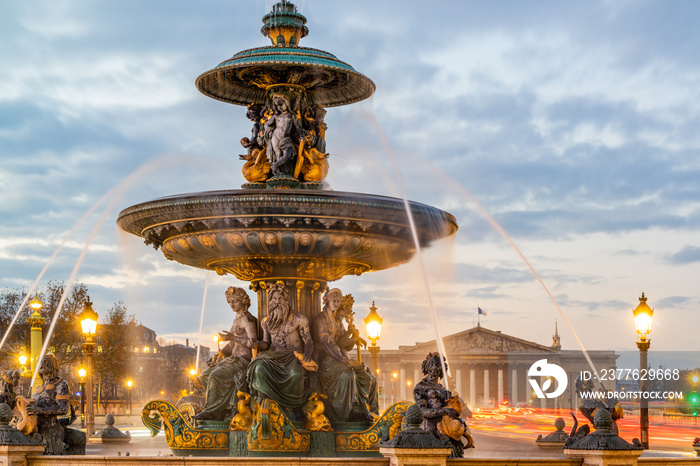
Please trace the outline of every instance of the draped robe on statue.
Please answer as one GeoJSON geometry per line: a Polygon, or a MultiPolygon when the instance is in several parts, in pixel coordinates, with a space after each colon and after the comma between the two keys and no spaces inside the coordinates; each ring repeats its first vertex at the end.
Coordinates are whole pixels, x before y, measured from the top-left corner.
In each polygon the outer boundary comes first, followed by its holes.
{"type": "Polygon", "coordinates": [[[296,408],[301,407],[311,394],[309,388],[306,371],[293,351],[266,351],[261,353],[248,365],[247,376],[250,394],[260,401],[266,397],[275,401],[284,408],[296,408]]]}
{"type": "Polygon", "coordinates": [[[343,324],[329,313],[323,312],[317,318],[315,325],[315,330],[317,334],[316,357],[319,364],[318,378],[321,390],[329,397],[326,404],[328,417],[334,422],[346,422],[356,420],[366,420],[367,406],[370,413],[378,413],[377,382],[364,365],[350,367],[332,356],[329,353],[321,342],[326,338],[325,332],[328,331],[327,340],[329,345],[334,345],[339,348],[339,353],[346,361],[350,361],[345,350],[337,346],[335,339],[341,336],[345,331],[343,324]]]}
{"type": "Polygon", "coordinates": [[[246,371],[250,358],[229,356],[212,366],[208,367],[201,373],[200,378],[202,385],[207,388],[206,397],[206,401],[204,411],[209,412],[218,417],[222,417],[235,408],[238,400],[237,393],[239,391],[247,392],[246,371]]]}

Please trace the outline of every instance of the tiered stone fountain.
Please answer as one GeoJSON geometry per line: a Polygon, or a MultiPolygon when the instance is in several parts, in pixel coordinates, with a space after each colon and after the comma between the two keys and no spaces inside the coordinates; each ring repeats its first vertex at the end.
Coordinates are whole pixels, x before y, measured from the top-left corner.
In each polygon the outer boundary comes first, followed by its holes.
{"type": "MultiPolygon", "coordinates": [[[[328,168],[325,138],[324,108],[349,104],[370,97],[376,88],[372,81],[328,52],[298,46],[299,40],[307,35],[306,18],[290,3],[282,0],[263,19],[262,33],[271,39],[272,45],[243,51],[196,78],[197,88],[205,95],[229,103],[248,106],[247,116],[254,123],[251,137],[240,140],[246,152],[243,174],[247,181],[241,189],[175,195],[135,205],[122,211],[118,219],[118,225],[161,251],[166,258],[190,266],[232,275],[250,283],[250,288],[258,293],[258,317],[261,321],[268,309],[265,288],[280,280],[291,290],[291,305],[311,319],[321,311],[321,295],[329,282],[351,275],[386,269],[409,261],[416,251],[404,200],[376,195],[332,191],[325,180],[328,168]]],[[[174,412],[165,405],[159,405],[162,418],[172,415],[173,422],[165,426],[172,449],[179,454],[222,454],[228,436],[193,431],[188,415],[174,412]],[[178,434],[181,444],[173,443],[178,434]],[[191,439],[200,434],[200,442],[191,439]]],[[[410,201],[410,213],[413,217],[421,247],[457,232],[454,216],[433,207],[410,201]]],[[[336,437],[337,442],[356,443],[355,452],[377,451],[378,431],[364,436],[364,443],[336,437]]],[[[393,423],[384,420],[384,427],[389,428],[393,423]]]]}

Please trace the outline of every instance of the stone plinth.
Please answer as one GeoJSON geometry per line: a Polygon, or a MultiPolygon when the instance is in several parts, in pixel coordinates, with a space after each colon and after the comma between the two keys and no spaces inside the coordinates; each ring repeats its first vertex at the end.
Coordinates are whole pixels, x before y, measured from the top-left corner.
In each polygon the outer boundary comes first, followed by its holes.
{"type": "Polygon", "coordinates": [[[583,466],[637,466],[637,460],[643,451],[641,450],[586,450],[564,449],[564,454],[571,458],[583,459],[583,466]]]}
{"type": "Polygon", "coordinates": [[[27,464],[27,457],[31,456],[40,455],[42,454],[45,448],[43,444],[37,445],[0,445],[0,464],[10,466],[23,466],[27,464]]]}
{"type": "Polygon", "coordinates": [[[385,457],[390,459],[390,466],[447,466],[447,458],[451,452],[451,448],[394,448],[380,447],[380,453],[385,457]]]}
{"type": "Polygon", "coordinates": [[[561,441],[557,442],[553,441],[546,441],[538,440],[534,443],[541,449],[549,451],[562,450],[565,445],[565,441],[561,441]]]}

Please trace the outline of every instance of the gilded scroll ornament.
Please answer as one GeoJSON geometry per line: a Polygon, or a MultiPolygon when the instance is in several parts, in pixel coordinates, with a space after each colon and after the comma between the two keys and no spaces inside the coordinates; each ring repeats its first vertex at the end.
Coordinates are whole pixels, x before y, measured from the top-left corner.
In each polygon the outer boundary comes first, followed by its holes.
{"type": "Polygon", "coordinates": [[[378,445],[381,437],[390,438],[400,431],[405,412],[411,404],[407,402],[399,402],[388,408],[370,428],[361,432],[336,432],[336,451],[350,452],[355,451],[378,450],[378,445]]]}
{"type": "Polygon", "coordinates": [[[270,399],[265,399],[261,404],[255,417],[247,438],[249,451],[308,451],[310,446],[310,438],[308,433],[299,433],[286,416],[277,403],[270,399]]]}
{"type": "Polygon", "coordinates": [[[168,446],[172,449],[228,449],[228,431],[209,430],[205,431],[194,428],[174,405],[166,401],[160,400],[154,400],[145,405],[142,411],[142,420],[144,424],[150,431],[152,436],[156,436],[160,430],[164,430],[168,446]]]}

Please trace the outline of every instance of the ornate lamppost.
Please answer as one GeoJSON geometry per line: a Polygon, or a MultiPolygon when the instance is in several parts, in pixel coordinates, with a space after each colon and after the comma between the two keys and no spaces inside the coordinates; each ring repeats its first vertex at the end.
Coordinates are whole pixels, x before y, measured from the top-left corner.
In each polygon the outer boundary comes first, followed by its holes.
{"type": "Polygon", "coordinates": [[[189,380],[189,391],[188,395],[193,393],[193,378],[196,376],[197,372],[193,367],[189,372],[190,375],[189,380]]]}
{"type": "Polygon", "coordinates": [[[93,364],[93,356],[95,344],[93,340],[96,332],[98,315],[92,308],[92,304],[88,297],[85,303],[84,308],[79,318],[85,340],[83,347],[85,351],[87,371],[87,387],[86,391],[87,397],[86,401],[87,405],[87,413],[86,433],[89,437],[94,432],[93,387],[93,379],[94,375],[93,364]]]}
{"type": "MultiPolygon", "coordinates": [[[[21,354],[18,358],[18,361],[20,365],[21,371],[20,377],[28,378],[32,378],[32,373],[28,370],[27,363],[28,359],[25,354],[21,354]]],[[[24,387],[22,383],[19,386],[20,391],[19,395],[24,395],[23,389],[24,387]]]]}
{"type": "Polygon", "coordinates": [[[28,378],[32,376],[32,374],[27,366],[28,359],[26,355],[22,354],[18,357],[18,361],[20,365],[22,371],[21,373],[21,377],[23,377],[28,378]]]}
{"type": "Polygon", "coordinates": [[[87,373],[86,369],[81,367],[78,372],[80,378],[79,382],[80,384],[80,400],[81,422],[81,428],[85,428],[85,399],[86,395],[85,391],[86,377],[87,373]]]}
{"type": "MultiPolygon", "coordinates": [[[[29,305],[34,311],[26,321],[31,325],[30,347],[31,355],[30,361],[32,374],[34,374],[36,370],[36,365],[41,355],[42,343],[42,327],[46,321],[39,312],[43,307],[43,303],[36,294],[29,304],[29,305]]],[[[30,390],[38,387],[41,383],[39,377],[36,377],[34,383],[30,389],[30,390]]]]}
{"type": "Polygon", "coordinates": [[[377,342],[380,336],[383,319],[378,315],[374,300],[370,309],[370,313],[365,317],[364,322],[366,326],[367,335],[371,342],[371,346],[368,349],[371,356],[371,360],[370,364],[372,373],[377,377],[378,371],[378,355],[380,348],[377,344],[377,342]]]}
{"type": "MultiPolygon", "coordinates": [[[[643,293],[639,300],[640,302],[633,312],[638,338],[636,341],[637,346],[640,352],[640,373],[645,373],[648,365],[647,355],[650,344],[650,339],[646,337],[650,334],[653,313],[653,309],[647,305],[647,299],[643,293]]],[[[648,404],[648,400],[644,395],[648,388],[647,377],[640,377],[640,390],[642,393],[642,397],[640,401],[640,430],[641,444],[645,449],[649,449],[649,444],[648,431],[649,427],[648,404]]]]}
{"type": "Polygon", "coordinates": [[[130,414],[132,414],[132,391],[133,381],[130,379],[126,382],[128,393],[129,415],[130,414]]]}

